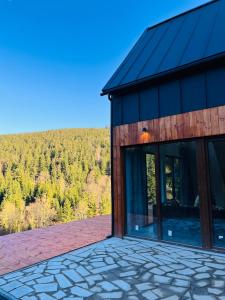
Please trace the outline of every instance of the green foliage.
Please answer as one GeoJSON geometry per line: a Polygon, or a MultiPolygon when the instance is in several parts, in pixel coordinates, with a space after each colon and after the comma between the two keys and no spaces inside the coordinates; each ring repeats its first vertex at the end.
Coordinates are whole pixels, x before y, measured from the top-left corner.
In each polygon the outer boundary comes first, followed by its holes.
{"type": "Polygon", "coordinates": [[[11,135],[4,135],[0,136],[0,226],[7,232],[15,232],[31,228],[36,228],[46,226],[58,222],[65,222],[82,219],[98,215],[109,214],[111,211],[110,196],[110,164],[109,129],[65,129],[38,133],[11,135]]]}

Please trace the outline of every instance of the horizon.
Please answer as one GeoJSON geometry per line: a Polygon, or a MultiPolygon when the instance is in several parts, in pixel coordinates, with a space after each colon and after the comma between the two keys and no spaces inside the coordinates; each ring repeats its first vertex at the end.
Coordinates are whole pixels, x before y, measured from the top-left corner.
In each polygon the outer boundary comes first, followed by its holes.
{"type": "Polygon", "coordinates": [[[55,131],[63,131],[77,129],[85,130],[90,129],[100,130],[103,129],[110,129],[110,127],[108,126],[104,126],[102,127],[79,127],[63,128],[48,129],[42,130],[32,131],[18,132],[0,133],[0,136],[17,135],[26,135],[42,133],[50,132],[55,131]]]}
{"type": "Polygon", "coordinates": [[[137,0],[130,0],[107,2],[100,0],[93,2],[67,0],[63,2],[59,0],[40,0],[32,3],[28,0],[2,0],[0,4],[0,25],[3,29],[0,33],[0,85],[1,115],[0,135],[17,134],[40,132],[65,128],[100,128],[109,127],[110,114],[108,98],[100,96],[101,90],[125,57],[143,31],[148,27],[193,8],[211,1],[205,0],[183,0],[181,4],[180,0],[172,0],[168,3],[162,0],[143,0],[141,6],[137,0]]]}

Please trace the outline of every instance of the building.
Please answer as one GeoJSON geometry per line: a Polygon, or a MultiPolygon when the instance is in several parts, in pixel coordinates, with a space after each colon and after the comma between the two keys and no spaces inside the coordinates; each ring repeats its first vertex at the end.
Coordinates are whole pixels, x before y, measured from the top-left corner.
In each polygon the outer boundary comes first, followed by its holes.
{"type": "Polygon", "coordinates": [[[103,89],[101,95],[108,95],[111,102],[112,162],[113,235],[120,237],[126,235],[200,247],[225,250],[225,0],[215,0],[156,25],[146,29],[128,55],[103,89]]]}

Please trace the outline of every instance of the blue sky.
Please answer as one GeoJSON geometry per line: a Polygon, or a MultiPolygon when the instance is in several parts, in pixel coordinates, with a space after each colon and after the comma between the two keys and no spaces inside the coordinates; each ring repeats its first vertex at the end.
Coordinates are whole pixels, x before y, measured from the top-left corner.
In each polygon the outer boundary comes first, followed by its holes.
{"type": "Polygon", "coordinates": [[[109,103],[106,97],[100,97],[101,89],[120,63],[134,43],[146,27],[186,10],[209,1],[203,0],[51,0],[0,0],[0,120],[0,133],[12,133],[36,131],[50,129],[80,127],[103,127],[109,125],[109,103]]]}

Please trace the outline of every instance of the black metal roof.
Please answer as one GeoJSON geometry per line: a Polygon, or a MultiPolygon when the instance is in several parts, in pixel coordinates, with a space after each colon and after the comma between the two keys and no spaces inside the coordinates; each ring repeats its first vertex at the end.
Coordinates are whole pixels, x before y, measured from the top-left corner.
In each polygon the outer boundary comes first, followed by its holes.
{"type": "Polygon", "coordinates": [[[125,87],[138,84],[138,83],[152,79],[156,77],[160,77],[170,72],[185,68],[191,64],[195,64],[205,60],[210,59],[216,56],[225,54],[225,0],[215,0],[210,2],[146,29],[128,55],[102,90],[103,94],[107,94],[125,87]]]}

